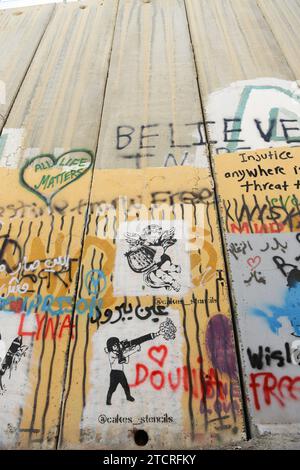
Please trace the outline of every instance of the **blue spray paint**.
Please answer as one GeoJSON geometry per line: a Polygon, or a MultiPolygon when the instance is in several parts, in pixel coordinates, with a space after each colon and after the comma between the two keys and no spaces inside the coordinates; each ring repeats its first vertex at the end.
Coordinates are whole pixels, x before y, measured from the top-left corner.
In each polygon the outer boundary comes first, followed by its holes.
{"type": "Polygon", "coordinates": [[[282,317],[287,317],[290,322],[293,329],[293,335],[300,337],[300,282],[296,282],[291,285],[287,290],[285,294],[284,300],[284,304],[282,306],[268,305],[266,306],[266,310],[272,314],[270,315],[265,311],[257,308],[251,309],[250,313],[265,319],[272,332],[278,334],[282,324],[278,319],[282,317]]]}

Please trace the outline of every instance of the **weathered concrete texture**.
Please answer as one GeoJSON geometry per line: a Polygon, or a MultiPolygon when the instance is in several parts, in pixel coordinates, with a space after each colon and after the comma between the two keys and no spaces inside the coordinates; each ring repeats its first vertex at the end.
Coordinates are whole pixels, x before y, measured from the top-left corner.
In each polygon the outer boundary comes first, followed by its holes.
{"type": "Polygon", "coordinates": [[[290,425],[299,426],[300,409],[299,404],[299,377],[300,291],[299,287],[300,273],[299,267],[300,239],[298,222],[276,209],[277,218],[271,218],[278,200],[285,192],[285,200],[289,201],[293,196],[298,177],[294,170],[300,157],[299,148],[283,148],[234,153],[226,156],[219,155],[215,159],[217,189],[222,203],[220,203],[229,265],[229,273],[231,280],[237,321],[239,326],[245,383],[248,396],[252,430],[276,429],[280,425],[290,425]],[[235,203],[235,217],[230,218],[230,207],[235,203]],[[244,182],[249,186],[249,191],[244,191],[244,182]],[[276,168],[281,170],[281,175],[276,174],[276,168]],[[266,202],[273,200],[269,207],[266,202]],[[268,190],[262,190],[265,184],[268,190]],[[283,184],[288,186],[283,190],[283,184]],[[262,208],[258,216],[259,207],[262,208]]]}
{"type": "MultiPolygon", "coordinates": [[[[285,146],[285,152],[300,141],[299,67],[300,1],[211,0],[87,0],[82,2],[0,12],[0,125],[2,132],[0,139],[0,446],[13,448],[136,448],[135,438],[138,428],[148,433],[147,449],[179,447],[186,448],[237,446],[245,432],[244,414],[250,417],[253,435],[259,430],[285,435],[286,428],[266,428],[266,423],[298,424],[300,404],[297,370],[300,340],[293,341],[295,335],[300,337],[298,264],[300,247],[298,195],[300,184],[286,197],[280,186],[252,199],[236,192],[238,181],[226,178],[221,196],[230,202],[222,238],[216,188],[221,181],[212,164],[215,160],[225,164],[240,150],[285,146]],[[243,373],[239,370],[233,332],[234,319],[238,322],[240,347],[243,357],[243,373]],[[254,211],[255,202],[267,216],[267,221],[254,211]],[[252,232],[252,221],[258,226],[256,233],[243,232],[240,223],[252,232]],[[228,279],[232,281],[234,309],[230,301],[228,279]],[[281,45],[285,37],[292,38],[293,48],[281,45]],[[241,379],[246,386],[247,397],[242,397],[241,379]]],[[[266,436],[240,446],[299,441],[296,427],[294,437],[274,440],[266,436]]],[[[286,179],[297,186],[298,165],[286,179]]],[[[251,168],[252,159],[241,162],[242,170],[251,168]]]]}
{"type": "Polygon", "coordinates": [[[232,445],[223,447],[223,449],[232,450],[300,450],[300,433],[293,433],[277,434],[267,433],[265,434],[247,441],[241,441],[236,443],[232,445]]]}

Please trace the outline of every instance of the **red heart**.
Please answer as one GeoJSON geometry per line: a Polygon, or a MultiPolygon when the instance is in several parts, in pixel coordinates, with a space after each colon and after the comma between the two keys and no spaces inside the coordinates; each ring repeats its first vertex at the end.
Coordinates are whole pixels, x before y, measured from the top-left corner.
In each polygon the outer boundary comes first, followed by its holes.
{"type": "Polygon", "coordinates": [[[148,352],[149,357],[161,367],[163,367],[164,362],[168,353],[168,350],[166,346],[164,345],[160,345],[162,346],[154,346],[149,349],[148,352]]]}
{"type": "Polygon", "coordinates": [[[250,258],[247,260],[247,264],[250,266],[251,270],[255,269],[261,262],[261,258],[260,256],[256,256],[252,258],[250,258]]]}

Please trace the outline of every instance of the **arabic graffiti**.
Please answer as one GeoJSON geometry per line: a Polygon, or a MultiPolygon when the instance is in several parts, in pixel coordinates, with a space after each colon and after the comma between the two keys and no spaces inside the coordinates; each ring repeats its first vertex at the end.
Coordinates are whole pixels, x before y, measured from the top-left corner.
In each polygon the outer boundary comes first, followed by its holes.
{"type": "MultiPolygon", "coordinates": [[[[246,255],[248,251],[253,251],[253,247],[249,240],[239,242],[231,242],[228,247],[228,250],[237,261],[239,258],[239,254],[246,255]]],[[[280,250],[282,253],[286,253],[288,246],[287,242],[281,242],[274,236],[271,241],[265,241],[265,248],[259,248],[260,253],[264,253],[271,250],[274,251],[280,250]]]]}
{"type": "MultiPolygon", "coordinates": [[[[291,335],[300,336],[300,270],[296,263],[287,263],[281,256],[275,256],[272,258],[275,265],[287,281],[287,289],[284,296],[284,300],[282,305],[273,305],[271,304],[267,305],[265,309],[257,308],[252,309],[251,313],[262,318],[266,321],[272,332],[278,334],[280,329],[283,325],[279,320],[279,318],[286,317],[289,321],[293,330],[291,335]]],[[[294,237],[300,244],[300,234],[299,233],[294,237]]],[[[300,256],[298,255],[294,258],[296,262],[300,262],[300,256]]]]}
{"type": "Polygon", "coordinates": [[[160,305],[158,304],[146,306],[141,306],[140,300],[139,302],[134,308],[131,302],[127,303],[124,302],[120,305],[115,305],[113,309],[111,308],[101,309],[96,305],[95,309],[97,313],[96,315],[91,317],[91,323],[103,324],[108,323],[115,324],[115,323],[133,320],[135,318],[142,320],[146,320],[153,316],[151,319],[154,323],[159,322],[159,316],[167,316],[169,313],[166,306],[160,305]]]}

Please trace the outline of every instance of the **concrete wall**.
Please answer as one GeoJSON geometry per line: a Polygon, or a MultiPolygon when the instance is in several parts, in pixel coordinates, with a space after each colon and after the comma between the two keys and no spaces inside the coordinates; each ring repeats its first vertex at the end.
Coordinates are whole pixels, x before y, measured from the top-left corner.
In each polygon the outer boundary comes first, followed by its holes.
{"type": "MultiPolygon", "coordinates": [[[[246,438],[245,430],[277,424],[297,424],[297,323],[297,287],[287,285],[292,267],[297,276],[298,249],[297,200],[294,189],[268,188],[244,201],[244,194],[235,175],[228,179],[225,172],[253,167],[254,159],[240,162],[239,152],[272,147],[290,149],[299,141],[299,97],[297,81],[298,52],[284,44],[281,29],[287,31],[286,17],[293,23],[293,43],[297,43],[297,17],[286,2],[276,2],[277,19],[265,2],[231,0],[202,2],[191,0],[90,0],[78,3],[20,8],[0,12],[0,123],[1,221],[0,244],[0,334],[0,443],[3,448],[135,448],[140,442],[148,448],[190,448],[216,446],[246,438]],[[272,214],[266,222],[250,213],[256,198],[272,214]],[[268,224],[255,230],[253,224],[268,224]],[[132,344],[123,343],[144,337],[132,344]],[[243,203],[247,209],[239,215],[243,203]]],[[[298,180],[290,159],[282,162],[289,182],[298,180]]],[[[298,2],[290,1],[295,11],[299,10],[298,2]]],[[[293,161],[300,157],[293,148],[293,161]]]]}

